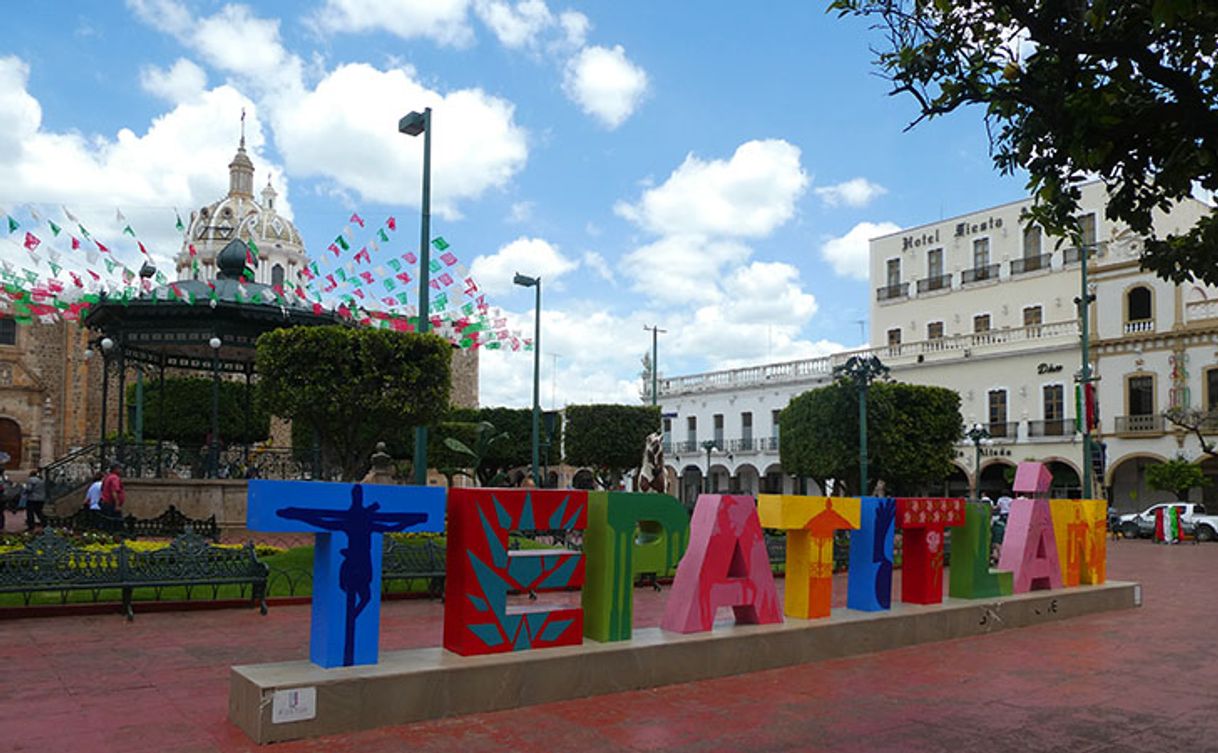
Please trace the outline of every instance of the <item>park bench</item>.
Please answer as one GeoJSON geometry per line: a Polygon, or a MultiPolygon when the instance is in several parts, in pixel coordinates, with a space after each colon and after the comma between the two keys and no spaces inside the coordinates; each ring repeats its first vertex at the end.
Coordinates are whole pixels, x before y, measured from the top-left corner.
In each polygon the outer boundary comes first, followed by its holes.
{"type": "Polygon", "coordinates": [[[427,581],[429,595],[442,598],[444,593],[446,572],[446,547],[430,539],[416,541],[395,539],[387,536],[384,541],[382,572],[382,582],[387,587],[391,581],[402,581],[408,589],[414,581],[427,581]]]}
{"type": "Polygon", "coordinates": [[[251,602],[259,605],[262,615],[267,613],[266,594],[268,567],[256,558],[252,542],[239,549],[214,546],[195,533],[188,532],[175,539],[165,548],[153,551],[135,551],[123,543],[108,551],[95,551],[78,547],[52,531],[46,531],[31,541],[22,549],[0,555],[0,593],[21,593],[26,606],[36,592],[58,592],[63,604],[71,591],[89,591],[96,603],[104,590],[120,591],[123,610],[129,620],[133,619],[132,595],[135,588],[152,588],[158,600],[166,587],[184,587],[187,600],[196,588],[211,587],[214,600],[223,585],[238,585],[243,597],[249,585],[251,602]]]}
{"type": "Polygon", "coordinates": [[[213,541],[219,541],[220,531],[214,514],[206,519],[193,519],[184,515],[171,504],[166,511],[154,518],[142,519],[129,515],[121,519],[106,516],[101,511],[83,508],[68,516],[48,516],[48,527],[76,531],[99,530],[135,537],[172,537],[191,532],[213,541]]]}

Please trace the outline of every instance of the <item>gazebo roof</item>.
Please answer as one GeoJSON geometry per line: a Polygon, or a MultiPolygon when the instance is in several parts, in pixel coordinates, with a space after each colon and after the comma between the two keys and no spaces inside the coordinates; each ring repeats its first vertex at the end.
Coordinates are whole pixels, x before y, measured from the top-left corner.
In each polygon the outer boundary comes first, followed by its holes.
{"type": "Polygon", "coordinates": [[[218,260],[220,273],[214,284],[214,293],[208,283],[196,280],[184,280],[161,286],[130,301],[104,297],[83,317],[85,325],[112,339],[124,349],[125,358],[169,367],[210,369],[213,353],[208,342],[215,336],[222,342],[219,354],[224,371],[252,371],[256,338],[265,332],[287,327],[336,324],[343,321],[331,311],[315,312],[311,303],[297,303],[285,295],[286,305],[269,285],[240,281],[247,263],[248,247],[241,240],[233,240],[221,253],[218,260]]]}

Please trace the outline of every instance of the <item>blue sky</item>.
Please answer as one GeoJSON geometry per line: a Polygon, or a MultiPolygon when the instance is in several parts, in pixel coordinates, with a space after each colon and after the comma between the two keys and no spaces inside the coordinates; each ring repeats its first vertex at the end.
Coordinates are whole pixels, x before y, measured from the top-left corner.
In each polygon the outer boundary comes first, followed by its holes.
{"type": "MultiPolygon", "coordinates": [[[[121,208],[167,267],[182,242],[173,229],[172,207],[185,214],[223,194],[243,106],[258,186],[272,178],[312,254],[319,257],[354,209],[371,220],[398,217],[395,251],[417,250],[421,141],[395,133],[397,117],[424,106],[434,107],[433,234],[444,236],[515,330],[532,333],[532,293],[509,284],[514,271],[543,277],[542,403],[637,400],[639,358],[651,345],[643,324],[661,325],[660,371],[668,375],[811,356],[858,344],[873,292],[865,278],[866,237],[1023,197],[1023,177],[1001,177],[992,169],[980,111],[968,111],[903,132],[915,112],[909,99],[892,98],[870,63],[869,45],[881,41],[864,24],[826,14],[822,3],[785,2],[747,8],[727,3],[591,2],[568,6],[546,0],[313,0],[242,5],[193,0],[131,0],[127,4],[86,2],[31,3],[9,15],[16,27],[0,48],[0,207],[66,206],[102,226],[121,208]]],[[[531,399],[531,352],[483,352],[482,402],[525,406],[531,399]]],[[[10,242],[0,256],[20,260],[23,253],[10,242]]]]}

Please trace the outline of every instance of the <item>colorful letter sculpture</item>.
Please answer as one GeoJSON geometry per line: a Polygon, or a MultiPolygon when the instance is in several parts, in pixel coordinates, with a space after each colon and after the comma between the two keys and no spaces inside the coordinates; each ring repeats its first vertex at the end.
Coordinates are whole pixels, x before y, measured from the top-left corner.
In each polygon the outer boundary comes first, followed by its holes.
{"type": "Polygon", "coordinates": [[[258,531],[315,533],[310,660],[324,668],[376,663],[378,659],[381,576],[383,533],[407,531],[444,531],[444,490],[437,488],[314,482],[250,480],[248,487],[247,528],[258,531]]]}
{"type": "Polygon", "coordinates": [[[1047,496],[1052,476],[1042,463],[1023,462],[1018,465],[1013,489],[1017,493],[1032,497],[1019,497],[1012,502],[999,560],[999,569],[1013,572],[1013,592],[1022,593],[1032,590],[1061,588],[1062,577],[1049,502],[1047,496]]]}
{"type": "MultiPolygon", "coordinates": [[[[763,526],[786,531],[787,547],[784,612],[788,616],[804,619],[831,616],[834,532],[843,529],[859,529],[861,508],[860,498],[836,498],[796,495],[759,495],[758,511],[763,526]]],[[[892,558],[889,546],[889,563],[892,558]]]]}
{"type": "Polygon", "coordinates": [[[989,504],[966,502],[964,524],[952,533],[949,593],[950,597],[974,599],[1011,595],[1013,591],[1012,572],[990,569],[991,527],[991,509],[989,504]]]}
{"type": "Polygon", "coordinates": [[[524,593],[557,590],[584,584],[585,558],[578,552],[561,549],[535,550],[510,550],[509,533],[513,531],[554,530],[584,530],[588,524],[588,492],[577,490],[459,488],[449,490],[446,597],[443,644],[446,649],[466,656],[582,643],[583,613],[581,608],[507,607],[508,590],[524,593]]]}
{"type": "Polygon", "coordinates": [[[890,609],[892,592],[894,531],[896,502],[892,499],[865,497],[861,499],[861,523],[859,529],[851,532],[850,539],[847,608],[863,611],[881,611],[890,609]]]}
{"type": "Polygon", "coordinates": [[[896,503],[897,525],[903,530],[901,600],[906,603],[937,604],[942,602],[945,528],[965,525],[965,500],[955,498],[897,498],[896,503]]]}
{"type": "Polygon", "coordinates": [[[712,629],[717,609],[722,606],[732,606],[737,623],[761,624],[782,623],[782,616],[762,531],[752,497],[737,495],[703,495],[699,496],[691,522],[690,544],[678,568],[661,622],[662,629],[682,633],[704,632],[712,629]]]}
{"type": "Polygon", "coordinates": [[[1049,501],[1062,576],[1063,585],[1068,587],[1082,584],[1095,585],[1104,583],[1106,579],[1106,524],[1107,502],[1102,500],[1054,499],[1049,501]]]}
{"type": "Polygon", "coordinates": [[[581,595],[584,614],[584,636],[603,642],[630,639],[632,632],[634,579],[641,571],[664,575],[677,565],[689,542],[690,521],[684,507],[674,498],[665,494],[614,492],[590,492],[588,496],[588,525],[584,538],[584,552],[587,558],[586,581],[581,595]],[[658,524],[648,527],[647,541],[636,539],[636,531],[645,523],[658,524]],[[645,558],[647,562],[645,571],[639,566],[645,558]]]}

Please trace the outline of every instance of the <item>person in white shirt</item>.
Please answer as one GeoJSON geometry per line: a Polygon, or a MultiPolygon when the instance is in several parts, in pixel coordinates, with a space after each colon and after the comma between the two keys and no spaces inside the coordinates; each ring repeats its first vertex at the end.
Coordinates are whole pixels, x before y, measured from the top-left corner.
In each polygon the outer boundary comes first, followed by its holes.
{"type": "Polygon", "coordinates": [[[100,510],[100,503],[102,491],[102,482],[103,474],[99,472],[95,474],[93,481],[86,491],[85,500],[85,508],[93,510],[100,510]]]}

